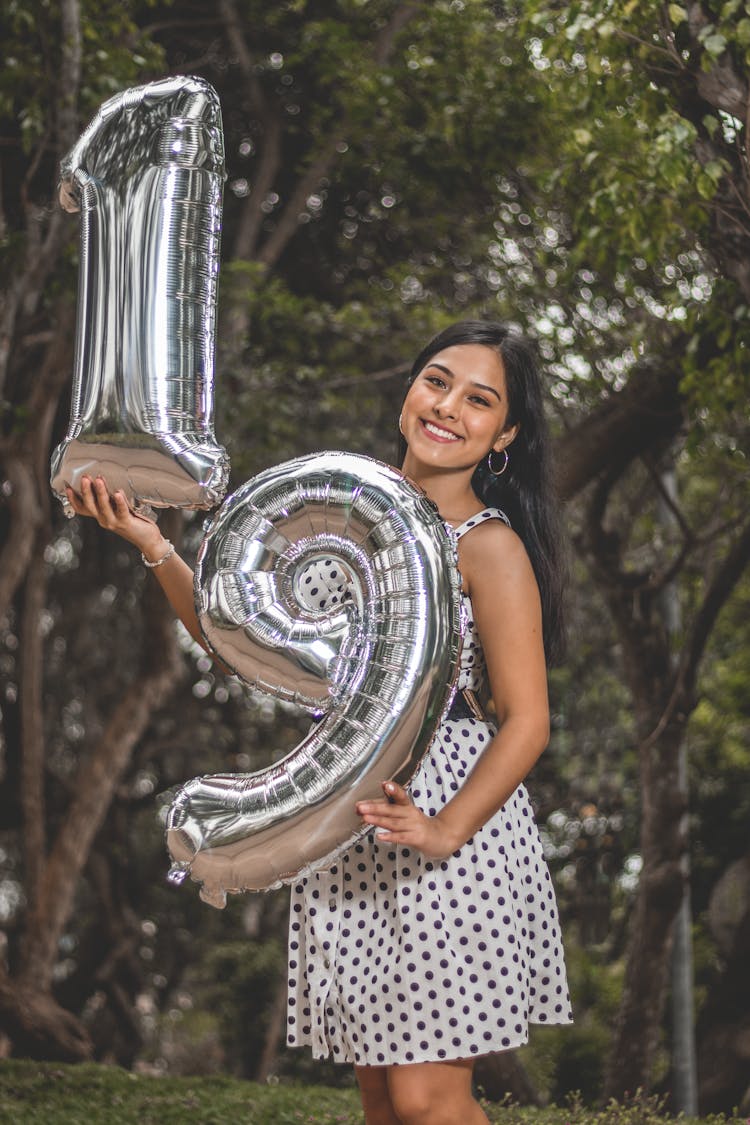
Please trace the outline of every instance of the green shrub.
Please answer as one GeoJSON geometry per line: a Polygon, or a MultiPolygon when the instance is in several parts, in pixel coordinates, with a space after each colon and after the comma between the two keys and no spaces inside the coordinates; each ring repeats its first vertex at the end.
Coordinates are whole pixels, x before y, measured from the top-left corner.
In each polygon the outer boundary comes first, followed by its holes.
{"type": "MultiPolygon", "coordinates": [[[[114,1067],[91,1064],[76,1066],[13,1060],[0,1062],[0,1125],[185,1125],[226,1125],[227,1121],[244,1125],[362,1125],[363,1119],[356,1091],[297,1085],[261,1085],[227,1077],[191,1078],[158,1078],[134,1074],[114,1067]]],[[[599,1111],[585,1108],[576,1097],[565,1107],[539,1109],[501,1105],[484,1106],[493,1125],[666,1125],[657,1099],[637,1099],[627,1106],[613,1104],[599,1111]]],[[[745,1119],[716,1116],[703,1119],[704,1125],[746,1124],[745,1119]]],[[[681,1125],[689,1125],[688,1119],[680,1119],[681,1125]]]]}

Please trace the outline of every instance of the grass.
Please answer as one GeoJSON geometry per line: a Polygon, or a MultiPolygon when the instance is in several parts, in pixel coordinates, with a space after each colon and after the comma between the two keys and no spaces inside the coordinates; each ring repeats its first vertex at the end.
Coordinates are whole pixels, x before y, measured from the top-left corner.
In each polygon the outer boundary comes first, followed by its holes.
{"type": "MultiPolygon", "coordinates": [[[[12,1060],[0,1062],[0,1125],[186,1125],[318,1125],[364,1125],[356,1091],[309,1086],[273,1085],[263,1086],[227,1077],[187,1078],[149,1077],[132,1074],[119,1068],[93,1064],[75,1066],[12,1060]]],[[[493,1125],[659,1125],[665,1121],[653,1099],[624,1106],[613,1104],[603,1110],[590,1110],[573,1103],[566,1108],[537,1109],[490,1105],[484,1106],[493,1125]]],[[[747,1118],[714,1116],[700,1120],[716,1125],[726,1122],[748,1125],[747,1118]]],[[[679,1119],[685,1125],[694,1119],[679,1119]]]]}

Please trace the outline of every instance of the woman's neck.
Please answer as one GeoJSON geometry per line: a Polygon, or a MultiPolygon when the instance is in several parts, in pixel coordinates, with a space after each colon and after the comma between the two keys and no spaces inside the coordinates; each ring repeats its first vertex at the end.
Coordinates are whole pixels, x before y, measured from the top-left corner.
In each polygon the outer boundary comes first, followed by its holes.
{"type": "Polygon", "coordinates": [[[412,463],[408,451],[400,471],[424,491],[437,507],[443,519],[457,526],[483,509],[483,505],[476,495],[471,485],[473,469],[464,472],[433,470],[412,463]]]}

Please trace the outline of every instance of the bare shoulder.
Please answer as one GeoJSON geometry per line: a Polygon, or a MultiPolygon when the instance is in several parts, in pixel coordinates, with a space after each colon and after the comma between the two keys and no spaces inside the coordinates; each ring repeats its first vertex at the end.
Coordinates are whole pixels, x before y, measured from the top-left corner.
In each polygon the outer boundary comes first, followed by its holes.
{"type": "Polygon", "coordinates": [[[494,587],[520,584],[524,585],[530,581],[536,585],[530,561],[524,545],[519,535],[499,519],[487,520],[462,536],[459,542],[460,568],[470,593],[477,593],[489,580],[494,587]]]}

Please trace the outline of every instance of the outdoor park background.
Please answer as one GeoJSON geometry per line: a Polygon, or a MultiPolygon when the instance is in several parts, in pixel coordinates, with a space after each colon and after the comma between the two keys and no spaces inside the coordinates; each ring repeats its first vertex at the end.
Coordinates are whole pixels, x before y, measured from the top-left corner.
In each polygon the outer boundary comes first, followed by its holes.
{"type": "MultiPolygon", "coordinates": [[[[510,318],[537,338],[544,363],[571,551],[569,658],[551,677],[554,736],[530,782],[563,914],[577,1025],[540,1031],[524,1051],[485,1062],[479,1076],[489,1096],[560,1102],[574,1089],[589,1103],[642,1088],[673,1097],[684,1056],[684,1029],[695,1023],[700,1111],[750,1110],[750,730],[748,428],[750,312],[750,5],[607,0],[496,2],[484,0],[155,3],[132,0],[7,0],[0,14],[0,234],[3,240],[0,321],[0,1039],[3,1052],[47,1060],[102,1060],[169,1076],[213,1073],[338,1084],[350,1077],[283,1048],[287,892],[242,898],[220,914],[200,903],[194,887],[170,888],[155,795],[198,773],[259,768],[300,740],[308,720],[220,675],[176,627],[134,550],[80,520],[68,523],[47,489],[48,454],[67,424],[75,320],[78,223],[54,205],[59,161],[106,96],[170,73],[200,73],[217,87],[223,106],[227,159],[217,365],[217,434],[231,451],[234,485],[280,460],[329,447],[394,458],[394,410],[411,356],[432,332],[457,317],[510,318]],[[694,978],[694,995],[670,984],[673,964],[694,978]],[[688,1010],[673,1028],[671,998],[687,997],[688,1010]]],[[[204,517],[163,514],[164,528],[188,556],[196,550],[204,517]]]]}

